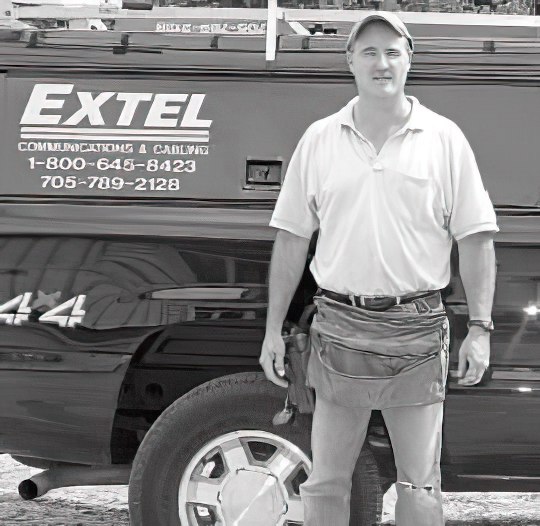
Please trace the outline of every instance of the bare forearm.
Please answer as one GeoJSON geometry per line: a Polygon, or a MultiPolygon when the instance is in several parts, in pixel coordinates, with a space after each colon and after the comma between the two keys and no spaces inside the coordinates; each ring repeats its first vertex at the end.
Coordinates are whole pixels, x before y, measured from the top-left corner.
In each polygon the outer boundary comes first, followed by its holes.
{"type": "Polygon", "coordinates": [[[467,300],[470,319],[490,320],[491,316],[495,286],[496,273],[495,256],[493,240],[493,233],[479,233],[470,235],[458,242],[460,269],[460,273],[467,300]]]}
{"type": "Polygon", "coordinates": [[[310,240],[306,238],[300,237],[280,229],[277,234],[273,249],[270,267],[269,284],[269,302],[266,328],[267,332],[276,332],[281,333],[281,328],[291,301],[303,273],[308,252],[310,240]]]}

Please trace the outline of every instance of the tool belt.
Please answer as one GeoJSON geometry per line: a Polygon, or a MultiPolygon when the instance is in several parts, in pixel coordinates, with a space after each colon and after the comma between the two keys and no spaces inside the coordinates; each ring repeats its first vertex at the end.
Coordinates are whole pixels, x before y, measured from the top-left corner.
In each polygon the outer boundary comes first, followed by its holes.
{"type": "Polygon", "coordinates": [[[385,311],[394,306],[412,303],[418,303],[425,308],[426,311],[432,308],[436,308],[441,302],[440,291],[429,291],[405,294],[400,296],[373,296],[346,294],[338,293],[324,289],[318,289],[316,296],[323,296],[345,304],[376,311],[385,311]]]}
{"type": "Polygon", "coordinates": [[[436,308],[414,313],[411,309],[392,309],[385,311],[375,311],[350,305],[322,296],[317,296],[314,300],[317,310],[310,331],[311,352],[307,373],[307,383],[316,389],[317,394],[339,405],[377,409],[401,406],[435,403],[444,399],[448,359],[448,321],[439,297],[436,308]]]}
{"type": "Polygon", "coordinates": [[[289,334],[284,337],[286,344],[285,374],[289,382],[284,409],[273,418],[276,425],[288,422],[295,412],[312,414],[315,404],[315,393],[339,405],[377,409],[410,405],[423,405],[444,400],[448,367],[449,324],[438,292],[416,295],[407,303],[416,302],[415,312],[399,309],[382,311],[357,307],[345,297],[329,298],[325,291],[318,290],[321,295],[314,298],[314,304],[306,308],[298,325],[291,328],[289,334]],[[316,314],[310,328],[308,320],[315,310],[316,314]]]}

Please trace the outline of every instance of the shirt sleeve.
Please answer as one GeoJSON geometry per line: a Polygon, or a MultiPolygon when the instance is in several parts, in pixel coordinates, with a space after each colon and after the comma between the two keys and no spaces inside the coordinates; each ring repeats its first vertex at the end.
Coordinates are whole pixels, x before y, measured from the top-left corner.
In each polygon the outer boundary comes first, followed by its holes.
{"type": "Polygon", "coordinates": [[[497,225],[495,212],[488,194],[484,187],[472,148],[461,130],[457,126],[453,134],[450,147],[451,151],[452,207],[450,214],[449,229],[454,239],[458,241],[471,234],[487,231],[495,232],[499,230],[497,225]]]}
{"type": "Polygon", "coordinates": [[[319,221],[317,213],[316,196],[317,176],[313,142],[309,128],[299,142],[290,161],[278,199],[270,222],[270,226],[288,231],[300,237],[311,238],[313,233],[319,228],[319,221]]]}

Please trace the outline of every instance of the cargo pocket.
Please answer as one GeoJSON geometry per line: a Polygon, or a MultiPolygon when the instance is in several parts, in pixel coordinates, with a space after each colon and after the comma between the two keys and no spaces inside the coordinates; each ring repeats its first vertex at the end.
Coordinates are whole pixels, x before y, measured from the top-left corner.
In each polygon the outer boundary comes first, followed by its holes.
{"type": "Polygon", "coordinates": [[[379,352],[353,348],[335,340],[329,339],[322,335],[320,337],[321,344],[319,353],[321,362],[330,372],[349,378],[366,379],[379,379],[392,378],[419,366],[428,361],[435,359],[441,347],[439,334],[435,333],[428,335],[418,342],[419,352],[414,352],[406,346],[400,349],[404,352],[395,352],[399,350],[393,349],[395,353],[387,352],[379,352]]]}
{"type": "MultiPolygon", "coordinates": [[[[324,334],[317,334],[318,345],[313,345],[309,375],[316,386],[317,392],[321,389],[322,396],[339,405],[350,407],[368,407],[376,410],[390,407],[433,403],[444,400],[444,373],[446,369],[441,357],[442,337],[442,329],[439,328],[417,341],[419,353],[406,352],[400,355],[382,355],[362,350],[351,349],[332,339],[328,339],[324,334]]],[[[404,348],[410,352],[408,344],[404,348]]]]}

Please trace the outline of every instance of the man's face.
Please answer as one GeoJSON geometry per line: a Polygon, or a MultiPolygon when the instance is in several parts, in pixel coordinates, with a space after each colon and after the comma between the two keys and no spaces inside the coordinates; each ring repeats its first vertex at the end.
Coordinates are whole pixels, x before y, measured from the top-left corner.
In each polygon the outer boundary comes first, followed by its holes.
{"type": "Polygon", "coordinates": [[[408,72],[410,68],[410,51],[406,39],[400,35],[384,22],[373,22],[366,26],[354,43],[352,51],[346,53],[349,67],[354,76],[358,90],[360,96],[365,95],[373,97],[388,98],[399,96],[404,93],[404,88],[408,72]]]}

